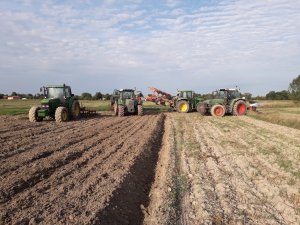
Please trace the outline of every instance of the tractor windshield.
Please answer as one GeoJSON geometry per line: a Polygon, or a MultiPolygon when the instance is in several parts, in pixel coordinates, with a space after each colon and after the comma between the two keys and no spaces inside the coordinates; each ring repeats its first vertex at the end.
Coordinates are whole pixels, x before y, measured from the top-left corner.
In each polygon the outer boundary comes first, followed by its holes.
{"type": "Polygon", "coordinates": [[[191,98],[193,97],[193,93],[190,91],[183,91],[179,93],[179,97],[184,98],[192,99],[191,98]]]}
{"type": "Polygon", "coordinates": [[[218,90],[217,95],[216,97],[220,99],[227,97],[226,96],[226,91],[219,91],[218,90]]]}
{"type": "Polygon", "coordinates": [[[50,98],[60,98],[64,97],[64,88],[47,88],[47,97],[50,98]]]}
{"type": "Polygon", "coordinates": [[[228,96],[230,100],[231,99],[240,98],[241,96],[239,91],[235,90],[234,91],[230,91],[228,96]]]}
{"type": "Polygon", "coordinates": [[[125,91],[121,93],[121,98],[129,99],[133,98],[133,92],[131,91],[125,91]]]}

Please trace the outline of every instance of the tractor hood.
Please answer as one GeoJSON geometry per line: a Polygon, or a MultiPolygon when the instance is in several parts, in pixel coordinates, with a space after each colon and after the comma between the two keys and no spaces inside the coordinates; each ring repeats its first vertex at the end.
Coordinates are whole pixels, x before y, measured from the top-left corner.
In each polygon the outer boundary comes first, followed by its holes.
{"type": "Polygon", "coordinates": [[[42,99],[41,102],[42,105],[47,105],[51,103],[58,102],[60,102],[59,98],[44,98],[46,99],[42,99]]]}

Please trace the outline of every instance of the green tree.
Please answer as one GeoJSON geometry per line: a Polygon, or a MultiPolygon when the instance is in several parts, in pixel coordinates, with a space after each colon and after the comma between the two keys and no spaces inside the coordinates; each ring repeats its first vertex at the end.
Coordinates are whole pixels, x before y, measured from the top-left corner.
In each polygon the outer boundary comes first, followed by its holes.
{"type": "Polygon", "coordinates": [[[103,96],[101,92],[96,92],[94,96],[93,95],[93,99],[98,100],[102,100],[103,96]]]}
{"type": "Polygon", "coordinates": [[[3,99],[4,95],[5,94],[1,94],[0,92],[0,99],[3,99]]]}
{"type": "Polygon", "coordinates": [[[242,96],[249,100],[252,99],[252,94],[247,92],[242,95],[242,96]]]}
{"type": "Polygon", "coordinates": [[[85,92],[81,94],[81,99],[86,100],[92,100],[92,95],[89,93],[85,92]]]}
{"type": "Polygon", "coordinates": [[[276,92],[274,91],[270,91],[270,92],[266,94],[266,99],[269,100],[275,100],[276,98],[276,92]]]}
{"type": "Polygon", "coordinates": [[[298,77],[294,79],[293,80],[290,84],[289,86],[289,90],[290,94],[292,100],[299,101],[300,101],[300,75],[298,75],[298,77]]]}

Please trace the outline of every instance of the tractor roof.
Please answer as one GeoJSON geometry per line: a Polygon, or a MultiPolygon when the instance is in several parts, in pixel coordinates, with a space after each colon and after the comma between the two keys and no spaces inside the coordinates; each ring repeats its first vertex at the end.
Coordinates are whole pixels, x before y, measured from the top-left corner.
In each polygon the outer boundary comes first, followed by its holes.
{"type": "Polygon", "coordinates": [[[192,90],[178,90],[178,92],[195,92],[192,90]]]}
{"type": "Polygon", "coordinates": [[[135,90],[131,89],[121,89],[118,91],[123,92],[135,92],[135,90]]]}
{"type": "Polygon", "coordinates": [[[64,84],[56,84],[54,85],[47,85],[48,88],[57,88],[70,87],[64,84]]]}
{"type": "Polygon", "coordinates": [[[238,89],[234,88],[221,88],[223,89],[219,89],[219,91],[238,91],[238,89]]]}

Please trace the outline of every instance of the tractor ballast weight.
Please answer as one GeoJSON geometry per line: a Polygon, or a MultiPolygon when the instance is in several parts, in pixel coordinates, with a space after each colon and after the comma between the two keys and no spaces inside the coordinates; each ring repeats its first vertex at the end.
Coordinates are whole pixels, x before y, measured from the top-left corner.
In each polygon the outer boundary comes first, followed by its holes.
{"type": "Polygon", "coordinates": [[[205,115],[210,114],[216,117],[223,117],[225,114],[229,114],[237,116],[241,116],[246,114],[247,112],[247,107],[245,98],[242,97],[241,94],[238,89],[220,89],[212,93],[213,97],[214,98],[210,99],[204,101],[197,106],[197,111],[203,115],[205,115]]]}
{"type": "Polygon", "coordinates": [[[143,114],[143,104],[142,98],[143,96],[141,92],[136,92],[135,90],[131,89],[123,89],[117,90],[115,89],[112,95],[111,100],[111,105],[113,109],[116,116],[122,117],[129,114],[136,114],[140,116],[144,115],[143,114]]]}
{"type": "Polygon", "coordinates": [[[197,105],[202,102],[202,98],[196,96],[195,92],[190,90],[187,90],[183,91],[178,91],[178,92],[175,98],[173,99],[174,103],[175,104],[173,104],[177,112],[182,113],[187,113],[193,111],[194,111],[197,109],[197,105]]]}
{"type": "Polygon", "coordinates": [[[40,89],[44,94],[45,98],[41,100],[41,106],[33,106],[29,111],[29,121],[33,122],[37,122],[42,121],[45,117],[50,117],[56,120],[56,122],[64,122],[70,119],[76,119],[80,117],[80,105],[78,100],[74,96],[71,91],[71,87],[64,84],[60,85],[49,85],[40,89]]]}

